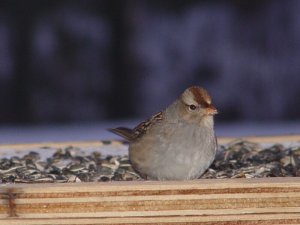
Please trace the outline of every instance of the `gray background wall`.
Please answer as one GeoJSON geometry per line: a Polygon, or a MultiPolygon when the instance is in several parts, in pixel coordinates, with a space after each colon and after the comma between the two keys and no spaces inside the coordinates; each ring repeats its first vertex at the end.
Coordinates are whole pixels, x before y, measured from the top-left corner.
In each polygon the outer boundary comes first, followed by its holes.
{"type": "Polygon", "coordinates": [[[221,121],[282,121],[300,119],[300,1],[262,0],[241,1],[237,0],[161,1],[126,0],[120,1],[31,1],[15,1],[1,0],[0,8],[0,124],[26,124],[59,123],[112,120],[123,118],[143,118],[163,108],[174,99],[189,85],[201,85],[208,89],[220,113],[217,119],[221,121]]]}

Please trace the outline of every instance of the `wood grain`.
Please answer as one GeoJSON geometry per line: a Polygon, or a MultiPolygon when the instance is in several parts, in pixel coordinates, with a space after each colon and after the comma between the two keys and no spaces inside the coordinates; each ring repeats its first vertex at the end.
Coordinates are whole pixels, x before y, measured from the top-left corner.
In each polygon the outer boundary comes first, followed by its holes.
{"type": "Polygon", "coordinates": [[[53,184],[17,184],[1,185],[0,194],[0,224],[127,224],[196,224],[201,222],[209,224],[300,224],[300,178],[269,178],[267,179],[235,179],[213,180],[202,180],[169,182],[142,181],[138,182],[85,183],[53,184]]]}

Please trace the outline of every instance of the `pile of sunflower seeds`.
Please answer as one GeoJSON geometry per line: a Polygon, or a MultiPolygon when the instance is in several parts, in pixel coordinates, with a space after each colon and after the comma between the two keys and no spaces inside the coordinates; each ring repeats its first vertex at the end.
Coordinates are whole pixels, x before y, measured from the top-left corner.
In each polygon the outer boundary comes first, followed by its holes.
{"type": "MultiPolygon", "coordinates": [[[[32,151],[22,157],[15,156],[8,158],[0,158],[0,183],[51,183],[80,182],[122,181],[141,180],[142,178],[133,170],[129,161],[128,156],[102,156],[100,152],[85,153],[81,149],[74,147],[69,147],[62,149],[57,149],[53,155],[43,160],[38,152],[32,151]]],[[[244,141],[236,141],[227,145],[219,146],[218,153],[214,162],[211,166],[201,178],[211,179],[212,178],[249,178],[272,177],[287,177],[300,176],[300,144],[296,147],[291,147],[287,148],[280,144],[277,144],[266,148],[258,144],[244,141]]]]}
{"type": "Polygon", "coordinates": [[[285,147],[281,144],[276,144],[266,148],[264,148],[260,145],[255,143],[238,140],[224,146],[220,146],[215,160],[211,166],[201,178],[251,178],[274,177],[295,177],[300,176],[300,143],[293,147],[285,147]]]}
{"type": "Polygon", "coordinates": [[[62,149],[57,149],[53,155],[45,160],[41,160],[40,155],[36,152],[30,152],[21,158],[16,156],[10,158],[0,158],[0,183],[53,183],[78,182],[117,181],[125,181],[141,179],[139,175],[133,170],[129,161],[128,156],[110,156],[102,157],[100,152],[93,152],[90,154],[84,154],[79,148],[73,147],[69,147],[62,149]]]}

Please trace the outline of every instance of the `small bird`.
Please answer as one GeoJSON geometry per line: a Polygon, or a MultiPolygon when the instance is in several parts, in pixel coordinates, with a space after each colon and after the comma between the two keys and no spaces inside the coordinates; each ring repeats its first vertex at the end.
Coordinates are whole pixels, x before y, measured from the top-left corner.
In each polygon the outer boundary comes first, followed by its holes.
{"type": "Polygon", "coordinates": [[[141,123],[132,129],[121,127],[108,130],[126,139],[129,143],[129,158],[134,169],[145,179],[164,180],[187,180],[199,178],[211,164],[215,157],[217,146],[216,138],[214,132],[214,121],[213,117],[217,112],[216,108],[212,105],[211,98],[208,93],[204,88],[194,86],[187,89],[169,106],[164,110],[154,115],[147,120],[141,123]]]}

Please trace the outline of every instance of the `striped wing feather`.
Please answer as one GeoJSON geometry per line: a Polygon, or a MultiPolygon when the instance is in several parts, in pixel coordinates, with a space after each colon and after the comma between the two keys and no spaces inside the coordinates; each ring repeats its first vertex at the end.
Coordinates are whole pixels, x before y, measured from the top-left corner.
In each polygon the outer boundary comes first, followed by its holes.
{"type": "Polygon", "coordinates": [[[122,137],[131,142],[134,141],[139,138],[144,134],[145,134],[148,129],[152,124],[157,122],[158,121],[162,120],[163,116],[163,114],[164,113],[161,112],[157,113],[150,118],[145,121],[144,121],[139,124],[134,128],[133,129],[122,127],[115,128],[109,129],[108,130],[122,137]]]}

